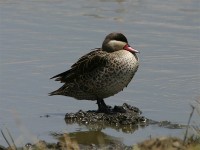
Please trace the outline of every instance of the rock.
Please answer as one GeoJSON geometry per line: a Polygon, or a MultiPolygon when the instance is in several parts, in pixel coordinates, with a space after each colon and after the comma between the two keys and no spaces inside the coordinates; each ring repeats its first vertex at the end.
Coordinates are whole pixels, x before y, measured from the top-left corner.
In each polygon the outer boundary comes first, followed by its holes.
{"type": "Polygon", "coordinates": [[[110,106],[110,112],[106,113],[101,112],[93,110],[85,111],[79,110],[78,112],[74,113],[67,113],[65,116],[65,120],[67,124],[71,124],[76,123],[80,125],[84,125],[90,129],[94,129],[94,127],[97,129],[102,129],[106,127],[111,127],[117,129],[117,130],[122,129],[123,129],[123,132],[132,132],[136,129],[138,124],[145,125],[146,125],[148,121],[149,120],[140,114],[142,113],[139,109],[139,108],[124,103],[122,106],[114,106],[114,108],[111,108],[110,106]],[[127,126],[126,127],[126,128],[123,127],[127,126]]]}

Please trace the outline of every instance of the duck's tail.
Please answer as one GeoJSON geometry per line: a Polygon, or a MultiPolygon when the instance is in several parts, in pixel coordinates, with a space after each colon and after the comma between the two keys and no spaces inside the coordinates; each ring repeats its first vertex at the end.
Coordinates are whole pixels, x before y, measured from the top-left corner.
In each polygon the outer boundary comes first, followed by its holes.
{"type": "Polygon", "coordinates": [[[63,86],[56,90],[47,94],[49,94],[49,96],[58,95],[66,95],[66,92],[68,88],[67,87],[65,83],[63,86]]]}
{"type": "Polygon", "coordinates": [[[61,95],[59,94],[58,94],[57,90],[49,93],[47,94],[50,96],[57,95],[61,95]]]}
{"type": "Polygon", "coordinates": [[[72,69],[69,70],[64,72],[63,72],[50,78],[50,79],[54,79],[55,77],[55,81],[61,81],[59,82],[64,83],[68,81],[69,79],[70,81],[69,75],[70,77],[72,70],[71,72],[72,69]]]}

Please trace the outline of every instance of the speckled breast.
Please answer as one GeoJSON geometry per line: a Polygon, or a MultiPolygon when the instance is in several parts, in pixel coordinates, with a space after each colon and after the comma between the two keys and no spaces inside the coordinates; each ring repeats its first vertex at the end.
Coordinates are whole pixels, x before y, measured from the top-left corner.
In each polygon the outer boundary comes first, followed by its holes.
{"type": "Polygon", "coordinates": [[[138,66],[138,61],[136,57],[131,53],[127,51],[123,50],[115,52],[110,56],[109,61],[105,67],[97,69],[93,74],[89,74],[91,78],[85,78],[85,83],[83,87],[82,85],[83,90],[89,94],[94,96],[94,99],[101,98],[101,99],[106,98],[115,94],[121,91],[125,87],[128,85],[137,70],[138,66]]]}

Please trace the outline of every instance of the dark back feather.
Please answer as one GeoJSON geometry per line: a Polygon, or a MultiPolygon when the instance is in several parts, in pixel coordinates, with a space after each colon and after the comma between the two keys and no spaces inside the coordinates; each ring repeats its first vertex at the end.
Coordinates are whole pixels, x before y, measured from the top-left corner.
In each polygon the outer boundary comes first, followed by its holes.
{"type": "Polygon", "coordinates": [[[106,52],[101,50],[102,49],[98,48],[83,56],[74,64],[71,67],[71,69],[59,74],[52,77],[51,79],[56,78],[55,81],[59,81],[61,82],[68,83],[73,82],[73,80],[79,76],[83,75],[83,74],[92,72],[94,70],[98,67],[103,67],[107,64],[108,60],[106,56],[110,54],[106,52]]]}

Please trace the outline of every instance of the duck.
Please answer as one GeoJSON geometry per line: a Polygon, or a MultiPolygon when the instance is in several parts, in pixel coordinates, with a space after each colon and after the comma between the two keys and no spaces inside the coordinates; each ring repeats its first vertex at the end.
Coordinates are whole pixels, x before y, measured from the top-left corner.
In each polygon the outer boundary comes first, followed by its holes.
{"type": "Polygon", "coordinates": [[[138,69],[139,65],[139,60],[136,54],[140,52],[133,48],[128,44],[128,40],[122,33],[116,32],[112,32],[106,36],[102,44],[102,47],[93,49],[88,53],[78,59],[78,61],[73,64],[70,69],[66,71],[49,78],[62,83],[64,84],[61,87],[54,91],[49,93],[49,96],[60,95],[72,97],[78,100],[88,100],[97,101],[98,108],[98,112],[108,112],[109,107],[104,101],[104,99],[114,95],[118,93],[128,86],[128,85],[134,76],[138,69]]]}

